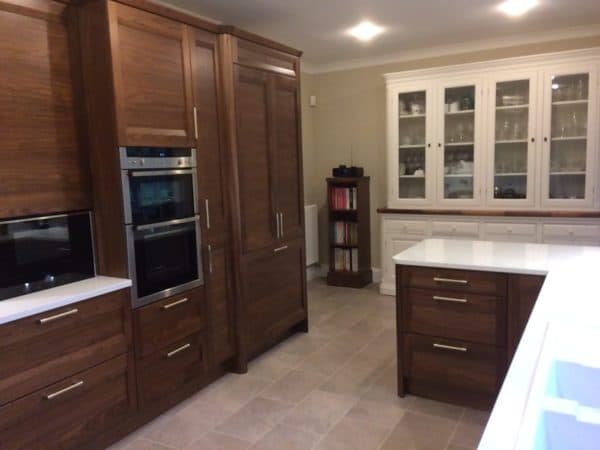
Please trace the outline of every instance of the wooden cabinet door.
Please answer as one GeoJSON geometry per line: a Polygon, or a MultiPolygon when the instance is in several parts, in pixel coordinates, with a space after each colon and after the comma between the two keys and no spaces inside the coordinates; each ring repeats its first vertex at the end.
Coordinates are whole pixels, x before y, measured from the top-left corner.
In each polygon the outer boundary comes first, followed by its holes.
{"type": "Polygon", "coordinates": [[[225,177],[221,144],[218,99],[218,65],[216,36],[212,33],[200,30],[190,29],[192,58],[192,79],[195,114],[198,133],[196,142],[199,190],[199,211],[204,211],[203,218],[203,229],[206,239],[213,245],[222,245],[227,228],[224,186],[225,177]]]}
{"type": "Polygon", "coordinates": [[[87,209],[91,208],[88,161],[82,149],[78,133],[79,109],[76,104],[79,92],[79,79],[72,69],[78,67],[77,51],[71,37],[76,35],[76,24],[73,20],[71,7],[57,2],[32,0],[25,2],[0,1],[0,60],[2,65],[0,80],[0,207],[0,218],[87,209]]]}
{"type": "Polygon", "coordinates": [[[280,216],[282,231],[280,237],[286,240],[296,238],[304,235],[304,221],[302,179],[302,162],[299,121],[298,81],[294,78],[278,75],[271,75],[271,114],[273,125],[273,147],[275,158],[275,192],[277,196],[277,212],[280,216]]]}
{"type": "Polygon", "coordinates": [[[212,362],[218,364],[228,359],[233,355],[235,347],[235,337],[233,323],[233,308],[231,294],[231,285],[230,264],[229,255],[225,247],[215,248],[211,246],[208,255],[208,273],[205,279],[209,313],[210,315],[210,331],[211,337],[210,341],[212,362]]]}
{"type": "Polygon", "coordinates": [[[234,69],[236,106],[236,130],[241,229],[242,239],[242,249],[244,253],[266,248],[273,245],[276,234],[276,224],[274,204],[273,175],[270,137],[271,133],[269,117],[269,89],[268,74],[262,71],[235,65],[234,69]]]}
{"type": "Polygon", "coordinates": [[[185,25],[165,18],[114,2],[109,2],[111,41],[113,60],[113,72],[115,88],[119,145],[128,146],[156,146],[189,147],[194,146],[194,134],[190,69],[190,54],[185,25]]]}
{"type": "Polygon", "coordinates": [[[271,248],[254,254],[245,258],[243,274],[244,282],[244,311],[249,351],[254,352],[260,349],[266,343],[272,342],[291,326],[306,318],[306,306],[304,252],[304,244],[303,239],[298,239],[275,249],[271,248]]]}

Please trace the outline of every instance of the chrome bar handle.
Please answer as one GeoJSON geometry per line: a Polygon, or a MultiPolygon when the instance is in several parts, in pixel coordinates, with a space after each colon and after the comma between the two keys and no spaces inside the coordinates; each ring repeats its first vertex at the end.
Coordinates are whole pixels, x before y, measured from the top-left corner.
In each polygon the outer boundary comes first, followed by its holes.
{"type": "Polygon", "coordinates": [[[280,235],[280,220],[279,213],[276,213],[276,226],[277,230],[276,237],[278,238],[282,237],[280,235]]]}
{"type": "Polygon", "coordinates": [[[197,120],[198,116],[197,112],[197,108],[195,105],[193,108],[194,126],[195,139],[198,139],[198,125],[197,120]]]}
{"type": "Polygon", "coordinates": [[[469,348],[465,347],[462,347],[447,345],[442,344],[434,343],[433,346],[435,348],[460,352],[467,352],[469,348]]]}
{"type": "Polygon", "coordinates": [[[56,398],[68,392],[78,388],[84,385],[84,381],[80,380],[69,386],[53,393],[45,395],[44,398],[47,400],[51,400],[56,398]]]}
{"type": "Polygon", "coordinates": [[[192,344],[188,343],[187,343],[165,354],[168,359],[190,348],[192,344]]]}
{"type": "Polygon", "coordinates": [[[167,304],[162,307],[163,310],[168,310],[182,304],[189,302],[189,298],[186,297],[174,302],[167,304]]]}
{"type": "Polygon", "coordinates": [[[280,234],[283,239],[284,236],[284,228],[283,221],[284,215],[281,211],[280,214],[280,228],[281,230],[280,234]]]}
{"type": "Polygon", "coordinates": [[[468,300],[465,298],[459,298],[440,296],[432,296],[433,300],[438,301],[446,302],[461,303],[468,303],[468,300]]]}
{"type": "Polygon", "coordinates": [[[287,245],[284,245],[280,247],[274,249],[274,253],[277,253],[285,250],[289,248],[288,247],[287,245]]]}
{"type": "Polygon", "coordinates": [[[209,268],[209,273],[213,274],[213,270],[212,253],[212,247],[210,244],[207,246],[208,256],[208,261],[209,265],[208,270],[209,268]]]}
{"type": "Polygon", "coordinates": [[[76,308],[71,309],[71,310],[51,316],[39,319],[38,323],[42,325],[48,323],[52,322],[56,320],[64,318],[75,314],[78,313],[78,309],[76,308]]]}
{"type": "Polygon", "coordinates": [[[210,229],[210,217],[209,204],[209,200],[207,199],[205,199],[205,205],[206,223],[206,228],[209,229],[210,229]]]}
{"type": "Polygon", "coordinates": [[[446,278],[434,277],[433,280],[434,281],[438,283],[457,284],[466,285],[468,284],[468,280],[454,279],[446,278]]]}

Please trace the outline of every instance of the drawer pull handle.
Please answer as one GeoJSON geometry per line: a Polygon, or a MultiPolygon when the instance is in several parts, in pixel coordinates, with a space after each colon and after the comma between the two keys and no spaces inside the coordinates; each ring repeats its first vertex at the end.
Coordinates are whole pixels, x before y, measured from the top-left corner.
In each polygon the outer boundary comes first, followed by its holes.
{"type": "Polygon", "coordinates": [[[81,380],[67,387],[53,393],[45,395],[44,398],[47,400],[52,400],[68,392],[78,388],[84,385],[84,381],[81,380]]]}
{"type": "Polygon", "coordinates": [[[190,342],[167,353],[165,357],[170,358],[190,348],[191,346],[190,342]]]}
{"type": "Polygon", "coordinates": [[[468,300],[465,298],[458,298],[439,296],[433,296],[433,300],[438,301],[446,302],[461,303],[468,303],[468,300]]]}
{"type": "Polygon", "coordinates": [[[43,325],[44,324],[52,322],[56,320],[70,316],[75,314],[78,313],[78,310],[79,309],[75,308],[68,311],[66,311],[62,313],[47,317],[39,319],[38,323],[43,325]]]}
{"type": "Polygon", "coordinates": [[[168,310],[177,306],[188,302],[190,300],[187,298],[183,298],[179,300],[165,305],[162,307],[164,310],[168,310]]]}
{"type": "Polygon", "coordinates": [[[433,277],[434,282],[440,283],[455,284],[466,285],[468,284],[468,280],[453,279],[447,278],[433,277]]]}
{"type": "Polygon", "coordinates": [[[462,347],[446,345],[442,344],[434,343],[433,346],[434,348],[448,350],[460,352],[467,352],[467,347],[462,347]]]}
{"type": "Polygon", "coordinates": [[[284,245],[280,247],[274,249],[274,253],[277,253],[285,250],[289,248],[288,247],[287,245],[284,245]]]}

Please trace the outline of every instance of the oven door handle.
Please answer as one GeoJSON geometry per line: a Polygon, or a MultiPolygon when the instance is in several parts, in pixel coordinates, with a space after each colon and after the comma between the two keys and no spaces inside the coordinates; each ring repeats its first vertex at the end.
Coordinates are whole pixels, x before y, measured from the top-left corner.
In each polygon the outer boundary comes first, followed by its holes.
{"type": "Polygon", "coordinates": [[[135,177],[145,177],[167,175],[187,175],[194,174],[194,169],[176,169],[172,170],[164,170],[142,171],[134,170],[130,171],[130,176],[135,177]]]}
{"type": "Polygon", "coordinates": [[[139,231],[156,228],[169,226],[172,225],[177,225],[184,224],[192,222],[198,222],[199,220],[198,216],[182,219],[177,219],[163,222],[139,225],[134,228],[139,231]]]}

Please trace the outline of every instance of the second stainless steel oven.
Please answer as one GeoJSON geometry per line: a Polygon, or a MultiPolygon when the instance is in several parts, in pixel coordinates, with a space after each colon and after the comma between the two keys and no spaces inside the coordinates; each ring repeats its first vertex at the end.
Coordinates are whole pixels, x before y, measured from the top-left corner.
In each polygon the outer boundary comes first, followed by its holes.
{"type": "Polygon", "coordinates": [[[197,207],[197,179],[195,149],[147,148],[120,148],[125,223],[127,242],[129,273],[133,281],[133,305],[137,307],[203,284],[201,250],[201,235],[197,207]]]}

